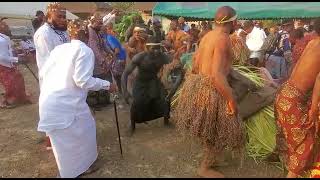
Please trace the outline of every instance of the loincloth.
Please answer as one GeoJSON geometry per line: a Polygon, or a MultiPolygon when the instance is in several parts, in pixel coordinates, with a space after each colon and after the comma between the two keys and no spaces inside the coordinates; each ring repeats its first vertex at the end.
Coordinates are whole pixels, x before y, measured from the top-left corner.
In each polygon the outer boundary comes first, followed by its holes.
{"type": "Polygon", "coordinates": [[[195,74],[189,73],[186,77],[186,79],[182,87],[180,96],[179,97],[179,102],[173,113],[174,118],[173,118],[179,131],[185,131],[192,136],[200,138],[202,142],[206,142],[210,144],[215,151],[220,151],[227,147],[234,149],[243,147],[244,142],[244,126],[242,121],[238,115],[234,116],[227,115],[227,102],[214,87],[210,78],[195,74]]]}
{"type": "Polygon", "coordinates": [[[303,93],[290,82],[285,82],[279,90],[276,97],[275,104],[275,115],[277,120],[277,124],[281,132],[280,133],[284,135],[284,142],[287,147],[285,156],[288,170],[297,174],[300,174],[308,168],[313,161],[314,157],[315,141],[315,131],[314,126],[312,122],[308,124],[308,113],[310,106],[311,98],[307,96],[303,93]]]}

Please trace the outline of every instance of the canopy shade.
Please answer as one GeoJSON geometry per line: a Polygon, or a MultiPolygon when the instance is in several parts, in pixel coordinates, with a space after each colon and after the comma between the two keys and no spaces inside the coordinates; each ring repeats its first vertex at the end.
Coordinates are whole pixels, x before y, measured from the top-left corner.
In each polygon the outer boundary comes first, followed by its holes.
{"type": "MultiPolygon", "coordinates": [[[[31,19],[35,17],[36,13],[36,11],[40,10],[46,13],[46,9],[47,5],[51,2],[0,2],[0,17],[5,17],[19,19],[31,19]]],[[[67,19],[72,19],[70,20],[77,19],[78,19],[78,17],[68,11],[67,12],[67,19]]]]}
{"type": "Polygon", "coordinates": [[[180,17],[180,16],[193,19],[203,19],[212,20],[214,16],[217,9],[222,6],[230,6],[236,10],[238,15],[238,19],[274,19],[297,18],[311,18],[320,17],[320,2],[158,2],[153,9],[154,15],[161,15],[167,17],[180,17]]]}

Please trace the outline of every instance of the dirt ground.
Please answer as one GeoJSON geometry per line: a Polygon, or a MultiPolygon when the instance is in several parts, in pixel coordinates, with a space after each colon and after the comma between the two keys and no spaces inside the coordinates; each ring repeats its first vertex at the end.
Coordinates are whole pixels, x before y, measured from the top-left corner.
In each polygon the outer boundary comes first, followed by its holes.
{"type": "MultiPolygon", "coordinates": [[[[121,157],[118,143],[116,125],[114,115],[113,106],[107,107],[96,113],[95,117],[97,126],[97,135],[100,169],[94,173],[83,177],[192,177],[197,177],[196,170],[200,162],[202,154],[200,145],[195,141],[187,140],[177,133],[174,128],[165,128],[161,119],[153,121],[147,124],[138,124],[135,134],[131,137],[126,136],[126,131],[129,120],[129,109],[126,105],[119,110],[119,119],[122,143],[122,147],[124,152],[123,158],[121,157]]],[[[27,92],[32,94],[34,104],[21,106],[14,109],[4,110],[0,110],[0,177],[56,177],[57,173],[57,168],[52,151],[45,150],[45,145],[41,140],[44,134],[37,131],[38,115],[38,106],[37,101],[39,94],[38,86],[36,81],[28,70],[23,65],[19,65],[19,70],[24,75],[27,92]]],[[[230,165],[216,168],[228,177],[284,177],[284,173],[273,165],[265,163],[256,164],[251,158],[246,157],[242,168],[239,168],[239,162],[238,158],[231,159],[230,153],[226,153],[226,160],[230,165]]],[[[0,84],[0,93],[4,92],[3,88],[0,84]]],[[[35,65],[31,65],[35,73],[35,65]]]]}

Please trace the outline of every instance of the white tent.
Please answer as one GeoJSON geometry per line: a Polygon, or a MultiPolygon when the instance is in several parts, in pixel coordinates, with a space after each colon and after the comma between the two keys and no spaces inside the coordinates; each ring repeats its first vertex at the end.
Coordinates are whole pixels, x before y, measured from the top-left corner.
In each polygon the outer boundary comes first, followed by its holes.
{"type": "MultiPolygon", "coordinates": [[[[47,5],[51,2],[0,2],[0,17],[5,17],[17,19],[31,19],[35,17],[36,11],[40,10],[44,12],[45,14],[46,10],[47,5]]],[[[78,19],[78,17],[70,12],[68,10],[67,13],[67,19],[72,19],[70,20],[77,19],[78,19]]]]}

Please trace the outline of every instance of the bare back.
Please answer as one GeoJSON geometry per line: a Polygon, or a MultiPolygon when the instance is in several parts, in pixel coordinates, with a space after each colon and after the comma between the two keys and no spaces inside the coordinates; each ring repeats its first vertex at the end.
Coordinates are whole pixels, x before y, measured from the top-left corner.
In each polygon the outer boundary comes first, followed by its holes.
{"type": "Polygon", "coordinates": [[[218,69],[221,72],[225,75],[228,75],[231,67],[232,62],[231,51],[231,42],[228,34],[221,32],[212,30],[205,35],[202,39],[193,60],[194,66],[193,72],[213,77],[218,69]]]}
{"type": "Polygon", "coordinates": [[[320,70],[320,37],[317,37],[317,38],[309,42],[301,56],[292,73],[289,79],[297,88],[304,92],[306,92],[312,89],[315,83],[317,75],[319,74],[320,70]]]}

